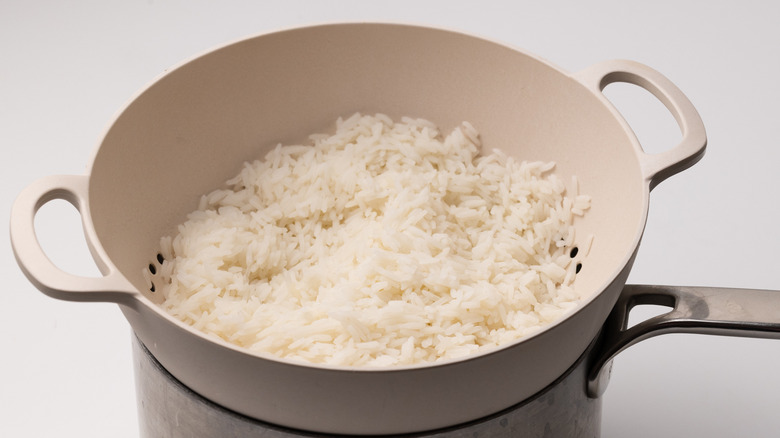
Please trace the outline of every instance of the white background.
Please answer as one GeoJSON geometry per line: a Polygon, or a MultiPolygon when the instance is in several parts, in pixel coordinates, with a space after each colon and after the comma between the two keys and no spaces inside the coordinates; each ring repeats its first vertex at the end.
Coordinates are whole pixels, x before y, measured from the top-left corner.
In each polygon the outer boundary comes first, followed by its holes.
{"type": "MultiPolygon", "coordinates": [[[[632,1],[435,2],[413,1],[371,2],[350,1],[220,2],[156,0],[136,1],[0,1],[0,110],[1,216],[8,219],[13,198],[33,180],[51,174],[81,174],[109,121],[124,104],[163,70],[204,51],[247,36],[286,27],[333,21],[396,21],[443,26],[490,37],[544,57],[568,71],[577,71],[601,59],[626,58],[645,63],[665,74],[692,99],[708,129],[709,149],[701,163],[661,184],[652,192],[649,221],[630,281],[636,283],[718,286],[779,289],[780,244],[780,122],[780,9],[771,1],[632,1]]],[[[6,233],[1,233],[0,266],[4,282],[0,307],[0,437],[134,437],[137,433],[129,327],[115,305],[60,302],[40,294],[24,277],[14,261],[6,233]]],[[[645,341],[619,355],[604,401],[603,437],[775,437],[780,427],[780,341],[669,334],[645,341]]],[[[82,275],[96,274],[81,234],[78,214],[61,202],[48,205],[39,213],[38,235],[53,259],[63,268],[82,275]]],[[[670,148],[680,136],[669,114],[645,92],[634,87],[609,86],[606,93],[624,113],[647,150],[670,148]]]]}

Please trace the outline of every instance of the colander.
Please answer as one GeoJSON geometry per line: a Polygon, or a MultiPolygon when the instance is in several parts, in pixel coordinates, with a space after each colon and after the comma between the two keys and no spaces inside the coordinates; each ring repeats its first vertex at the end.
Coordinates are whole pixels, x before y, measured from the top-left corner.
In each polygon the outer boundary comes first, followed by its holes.
{"type": "MultiPolygon", "coordinates": [[[[703,124],[692,104],[667,78],[647,66],[624,60],[602,61],[573,74],[514,47],[450,30],[400,24],[346,23],[291,29],[252,37],[218,48],[169,70],[131,100],[108,128],[92,158],[87,175],[55,175],[34,182],[22,192],[12,208],[11,237],[18,263],[32,283],[44,293],[60,300],[117,302],[139,339],[172,375],[205,398],[249,417],[297,429],[340,434],[393,434],[435,429],[484,417],[524,400],[550,384],[578,359],[597,335],[621,295],[644,230],[651,188],[697,161],[705,150],[706,138],[703,124]],[[308,134],[329,129],[337,118],[357,112],[419,117],[433,121],[446,132],[466,119],[480,130],[483,144],[524,160],[555,161],[564,182],[577,175],[581,191],[593,197],[591,210],[577,225],[577,246],[591,235],[595,236],[589,251],[581,251],[574,262],[582,265],[574,286],[589,297],[565,318],[533,335],[490,352],[430,365],[400,366],[377,370],[294,363],[244,349],[210,338],[166,314],[157,305],[161,298],[144,277],[143,270],[160,267],[159,238],[172,232],[198,204],[199,198],[239,172],[243,162],[262,157],[274,145],[303,141],[308,134]],[[55,198],[70,201],[80,212],[88,245],[104,276],[88,279],[62,272],[47,259],[36,240],[33,219],[38,207],[55,198]],[[645,153],[628,125],[602,93],[604,86],[616,82],[632,83],[653,93],[675,117],[683,134],[680,143],[659,154],[645,153]]],[[[679,314],[644,325],[641,333],[625,331],[618,314],[602,356],[593,367],[592,394],[597,396],[605,380],[597,377],[611,356],[634,341],[668,329],[695,331],[703,325],[700,312],[681,325],[679,314]]],[[[648,294],[629,294],[622,308],[651,301],[680,307],[671,287],[648,294]]],[[[765,325],[743,333],[768,332],[765,325]]]]}

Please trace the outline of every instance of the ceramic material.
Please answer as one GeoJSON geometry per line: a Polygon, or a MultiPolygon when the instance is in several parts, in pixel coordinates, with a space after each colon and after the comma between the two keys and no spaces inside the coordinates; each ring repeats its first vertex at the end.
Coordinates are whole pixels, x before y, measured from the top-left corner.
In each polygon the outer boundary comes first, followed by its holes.
{"type": "Polygon", "coordinates": [[[594,339],[622,291],[641,238],[646,218],[650,189],[665,178],[696,163],[707,144],[703,124],[689,100],[660,73],[631,61],[606,61],[572,74],[526,52],[491,41],[446,30],[392,24],[352,23],[299,28],[253,37],[215,50],[172,69],[135,97],[114,120],[95,152],[87,175],[52,176],[33,183],[16,199],[11,218],[12,245],[21,268],[36,287],[56,299],[117,302],[139,338],[166,369],[188,387],[212,401],[247,416],[296,429],[339,434],[394,434],[436,429],[485,417],[527,399],[561,376],[594,339]],[[575,261],[583,265],[575,287],[589,296],[573,314],[536,334],[491,352],[439,364],[371,370],[295,364],[260,354],[251,354],[195,331],[162,312],[155,303],[160,300],[141,274],[146,265],[157,263],[157,242],[197,207],[199,197],[237,173],[244,161],[261,157],[275,144],[302,141],[308,134],[328,129],[336,118],[357,112],[428,118],[446,131],[467,119],[481,132],[483,143],[520,159],[554,161],[564,182],[577,175],[581,191],[593,197],[591,212],[577,223],[577,246],[594,234],[593,248],[575,261]],[[91,279],[72,276],[55,268],[37,245],[32,219],[39,206],[55,198],[67,199],[80,210],[88,244],[105,277],[91,279]],[[662,154],[646,155],[629,127],[600,91],[612,82],[631,82],[657,95],[679,122],[683,140],[662,154]]]}

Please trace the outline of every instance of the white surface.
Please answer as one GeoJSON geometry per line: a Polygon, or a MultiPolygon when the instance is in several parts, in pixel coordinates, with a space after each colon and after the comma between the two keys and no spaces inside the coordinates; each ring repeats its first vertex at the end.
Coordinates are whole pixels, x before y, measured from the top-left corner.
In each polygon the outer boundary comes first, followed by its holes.
{"type": "MultiPolygon", "coordinates": [[[[703,117],[710,141],[707,154],[698,165],[660,185],[652,194],[648,226],[630,281],[637,283],[719,286],[779,289],[780,150],[778,124],[780,93],[780,10],[776,3],[763,1],[553,2],[370,2],[348,1],[328,2],[80,1],[0,1],[0,145],[2,152],[2,217],[8,218],[13,197],[34,179],[50,174],[81,174],[107,123],[129,98],[166,68],[210,48],[267,30],[321,22],[355,20],[399,21],[444,26],[491,37],[535,53],[572,72],[604,59],[625,58],[642,62],[664,73],[688,95],[703,117]]],[[[129,327],[115,305],[65,303],[44,296],[31,286],[14,262],[6,233],[2,233],[2,273],[5,280],[0,328],[1,336],[0,437],[134,437],[137,432],[129,327]]],[[[645,341],[618,356],[612,381],[604,398],[603,437],[776,436],[780,426],[780,375],[780,341],[681,335],[668,335],[645,341]]],[[[40,237],[60,266],[81,274],[95,274],[84,244],[75,210],[48,204],[38,221],[40,237]]],[[[632,87],[609,87],[608,92],[652,151],[673,145],[677,134],[670,117],[655,101],[632,87]]]]}

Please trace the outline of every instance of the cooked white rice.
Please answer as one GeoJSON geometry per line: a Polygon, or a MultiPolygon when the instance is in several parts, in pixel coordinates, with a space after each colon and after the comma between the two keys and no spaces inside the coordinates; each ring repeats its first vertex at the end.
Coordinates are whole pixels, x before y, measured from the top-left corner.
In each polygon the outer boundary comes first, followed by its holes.
{"type": "Polygon", "coordinates": [[[444,137],[430,121],[406,118],[397,124],[385,115],[354,115],[346,120],[338,119],[335,135],[311,135],[312,145],[277,146],[261,161],[246,164],[240,174],[227,182],[227,187],[202,197],[199,208],[178,228],[178,235],[161,239],[164,262],[155,282],[165,299],[161,306],[175,317],[207,333],[248,349],[315,363],[356,366],[406,365],[455,358],[517,340],[558,319],[581,299],[572,286],[575,268],[568,253],[574,239],[573,216],[584,214],[591,202],[586,195],[567,196],[564,182],[553,173],[554,163],[520,162],[497,151],[481,156],[478,132],[467,122],[444,137]]]}

